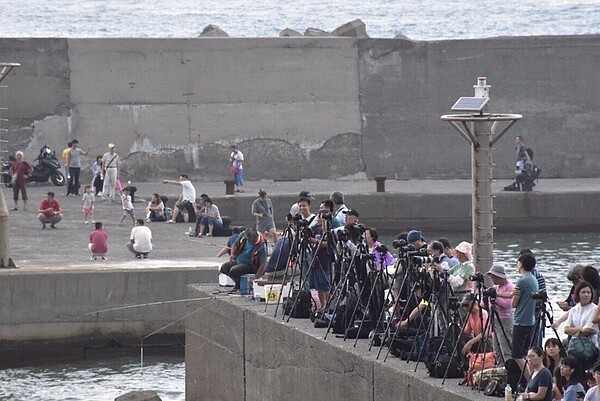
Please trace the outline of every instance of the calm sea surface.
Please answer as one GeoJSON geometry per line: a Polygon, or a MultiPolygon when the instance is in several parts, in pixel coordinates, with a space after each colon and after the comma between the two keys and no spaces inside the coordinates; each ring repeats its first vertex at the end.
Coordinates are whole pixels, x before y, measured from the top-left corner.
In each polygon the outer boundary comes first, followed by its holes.
{"type": "Polygon", "coordinates": [[[294,2],[273,0],[238,0],[234,1],[178,0],[0,0],[0,37],[197,37],[208,24],[218,25],[233,37],[275,37],[286,27],[302,32],[310,26],[330,31],[353,19],[363,19],[370,37],[389,38],[402,34],[416,40],[456,39],[507,36],[600,34],[600,0],[544,0],[499,1],[493,0],[461,1],[455,0],[428,0],[414,1],[380,0],[361,1],[355,0],[307,0],[294,2]]]}
{"type": "MultiPolygon", "coordinates": [[[[185,369],[183,361],[174,357],[161,357],[159,358],[146,358],[144,369],[140,368],[139,358],[115,358],[107,360],[91,359],[80,361],[0,371],[0,400],[7,401],[91,401],[111,401],[116,397],[130,391],[147,389],[156,390],[164,401],[184,401],[185,369]]],[[[591,264],[600,268],[600,234],[596,233],[576,234],[572,233],[556,233],[552,234],[503,234],[495,236],[496,247],[495,254],[496,262],[504,264],[511,278],[516,278],[516,258],[520,249],[531,248],[538,258],[538,263],[546,279],[551,304],[557,319],[562,313],[554,302],[565,298],[571,285],[566,279],[566,273],[573,264],[591,264]]],[[[460,241],[469,239],[469,234],[457,234],[448,236],[455,244],[460,241]]],[[[426,239],[436,239],[439,234],[425,232],[426,239]]]]}

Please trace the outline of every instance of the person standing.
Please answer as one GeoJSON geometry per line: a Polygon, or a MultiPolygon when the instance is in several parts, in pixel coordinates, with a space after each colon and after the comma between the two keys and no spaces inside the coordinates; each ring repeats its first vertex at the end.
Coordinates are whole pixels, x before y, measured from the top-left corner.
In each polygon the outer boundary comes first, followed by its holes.
{"type": "Polygon", "coordinates": [[[267,197],[267,193],[262,189],[258,192],[259,198],[254,201],[252,205],[252,215],[256,217],[256,229],[259,233],[263,233],[268,236],[272,244],[277,243],[277,235],[273,215],[273,208],[272,201],[267,197]]]}
{"type": "Polygon", "coordinates": [[[244,154],[238,149],[237,145],[232,145],[231,147],[232,151],[230,157],[231,167],[231,171],[234,176],[236,183],[237,189],[234,191],[242,193],[245,192],[243,186],[244,186],[243,169],[244,154]]]}
{"type": "Polygon", "coordinates": [[[94,189],[94,194],[100,196],[102,193],[103,185],[102,162],[102,155],[97,155],[96,160],[92,166],[93,179],[91,184],[94,189]]]}
{"type": "Polygon", "coordinates": [[[125,187],[122,191],[121,198],[123,210],[123,214],[119,223],[119,225],[122,225],[124,220],[127,216],[131,217],[133,225],[136,226],[136,221],[134,213],[134,209],[131,196],[129,187],[125,187]]]}
{"type": "Polygon", "coordinates": [[[23,152],[17,151],[15,155],[16,161],[12,164],[11,168],[13,191],[14,206],[13,211],[18,211],[18,199],[19,193],[20,191],[23,202],[23,210],[27,210],[27,205],[28,199],[26,189],[27,180],[33,171],[33,169],[31,165],[23,160],[23,152]]]}
{"type": "Polygon", "coordinates": [[[147,258],[149,253],[153,250],[152,239],[152,234],[150,228],[144,225],[144,219],[137,219],[134,227],[131,232],[130,237],[130,241],[127,245],[128,250],[133,253],[137,259],[147,258]]]}
{"type": "Polygon", "coordinates": [[[75,139],[71,143],[71,148],[68,154],[67,164],[69,173],[69,176],[67,192],[67,197],[71,194],[75,196],[80,196],[79,191],[80,186],[79,181],[80,174],[81,168],[81,155],[87,155],[91,148],[89,145],[86,151],[78,148],[79,141],[75,139]]]}
{"type": "Polygon", "coordinates": [[[68,162],[68,154],[71,149],[72,143],[73,142],[68,142],[67,147],[63,149],[63,150],[61,154],[65,172],[65,176],[68,180],[69,175],[68,162]]]}
{"type": "Polygon", "coordinates": [[[49,223],[52,229],[56,229],[55,224],[61,221],[63,217],[60,203],[56,200],[54,192],[48,192],[47,197],[42,200],[39,207],[37,219],[42,223],[42,229],[46,229],[46,224],[49,223]]]}
{"type": "Polygon", "coordinates": [[[496,305],[499,319],[493,319],[494,342],[493,347],[498,357],[498,366],[502,367],[508,359],[512,357],[512,352],[510,344],[512,337],[514,316],[512,306],[512,296],[514,285],[507,277],[504,266],[496,264],[494,264],[486,274],[490,277],[493,282],[496,296],[491,298],[496,305]]]}
{"type": "Polygon", "coordinates": [[[108,146],[109,151],[104,154],[102,158],[102,169],[104,180],[102,191],[102,200],[115,201],[115,189],[118,173],[118,164],[120,160],[120,156],[116,152],[114,143],[110,143],[108,146]]]}

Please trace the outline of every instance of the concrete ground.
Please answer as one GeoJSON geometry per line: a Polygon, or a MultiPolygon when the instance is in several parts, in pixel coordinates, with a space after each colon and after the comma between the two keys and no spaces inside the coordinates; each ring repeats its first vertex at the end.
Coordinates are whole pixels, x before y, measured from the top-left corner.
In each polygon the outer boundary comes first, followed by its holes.
{"type": "MultiPolygon", "coordinates": [[[[30,202],[28,211],[23,211],[21,200],[19,204],[19,211],[9,211],[9,219],[11,238],[10,255],[19,268],[30,270],[59,269],[102,269],[192,267],[215,269],[226,259],[214,257],[226,242],[225,237],[207,238],[193,238],[184,234],[195,224],[181,223],[177,224],[147,223],[153,233],[155,249],[147,260],[136,260],[126,248],[131,228],[131,220],[125,221],[123,226],[117,225],[123,213],[120,202],[97,202],[95,220],[103,222],[109,236],[109,261],[90,261],[87,245],[92,226],[84,224],[80,197],[65,197],[66,187],[58,187],[51,185],[29,185],[28,190],[30,202]],[[48,191],[54,191],[64,210],[64,220],[57,225],[58,229],[41,230],[41,225],[36,219],[38,204],[48,191]]],[[[376,185],[373,180],[318,180],[312,179],[292,182],[258,181],[247,182],[245,194],[225,195],[225,185],[221,182],[194,182],[198,195],[207,192],[217,203],[225,198],[240,197],[251,199],[255,198],[259,189],[264,188],[273,199],[279,219],[283,219],[290,205],[278,204],[276,197],[286,195],[293,200],[300,190],[310,190],[317,200],[326,199],[332,191],[338,190],[347,195],[375,193],[376,185]]],[[[467,180],[426,181],[420,180],[403,181],[389,180],[386,184],[386,192],[393,194],[436,194],[445,193],[457,195],[471,193],[471,182],[467,180]]],[[[541,179],[535,189],[536,193],[563,195],[571,193],[594,192],[600,193],[600,179],[541,179]]],[[[136,195],[147,200],[154,191],[173,199],[179,196],[180,190],[178,186],[154,182],[150,183],[134,183],[138,189],[136,195]]],[[[9,210],[13,208],[12,189],[3,187],[4,196],[9,210]]],[[[136,217],[144,217],[145,202],[139,202],[135,204],[136,217]]],[[[494,182],[493,188],[495,193],[500,193],[503,187],[509,184],[508,180],[494,182]]],[[[508,196],[523,196],[523,193],[505,193],[508,196]]],[[[228,210],[221,210],[222,214],[228,214],[228,210]]]]}

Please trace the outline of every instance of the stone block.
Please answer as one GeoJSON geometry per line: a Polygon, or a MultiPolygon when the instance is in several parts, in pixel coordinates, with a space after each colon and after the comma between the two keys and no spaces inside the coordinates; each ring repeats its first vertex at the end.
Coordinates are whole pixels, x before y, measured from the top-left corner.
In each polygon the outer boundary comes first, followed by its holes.
{"type": "Polygon", "coordinates": [[[127,393],[116,398],[114,401],[160,401],[162,400],[155,391],[133,391],[128,393],[127,393]]]}
{"type": "Polygon", "coordinates": [[[301,37],[302,35],[303,34],[295,30],[288,28],[287,28],[280,32],[279,36],[282,37],[301,37]]]}
{"type": "Polygon", "coordinates": [[[199,37],[229,37],[229,35],[217,25],[212,25],[212,24],[205,27],[199,37]]]}
{"type": "Polygon", "coordinates": [[[362,20],[358,19],[347,23],[335,29],[331,34],[332,36],[351,37],[366,38],[370,38],[366,32],[366,26],[362,20]]]}
{"type": "Polygon", "coordinates": [[[310,27],[305,30],[304,35],[304,36],[321,37],[331,36],[332,35],[328,32],[318,28],[314,28],[310,27]]]}

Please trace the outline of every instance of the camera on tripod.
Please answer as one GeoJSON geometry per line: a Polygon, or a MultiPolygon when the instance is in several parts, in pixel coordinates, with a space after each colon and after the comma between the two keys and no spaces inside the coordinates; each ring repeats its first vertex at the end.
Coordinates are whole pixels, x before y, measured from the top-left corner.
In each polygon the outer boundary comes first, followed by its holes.
{"type": "Polygon", "coordinates": [[[482,292],[483,296],[491,298],[496,298],[497,296],[497,292],[495,287],[491,287],[486,289],[482,292]]]}
{"type": "Polygon", "coordinates": [[[540,300],[544,302],[545,302],[548,300],[548,296],[546,291],[545,290],[541,290],[539,291],[530,293],[530,298],[534,300],[540,300]]]}
{"type": "Polygon", "coordinates": [[[333,217],[333,215],[328,211],[320,211],[318,215],[319,220],[320,219],[323,219],[327,221],[332,221],[333,217]]]}
{"type": "Polygon", "coordinates": [[[289,222],[293,222],[291,221],[297,222],[302,220],[303,218],[301,214],[299,213],[297,213],[293,215],[290,213],[288,213],[286,217],[286,220],[289,222]]]}
{"type": "Polygon", "coordinates": [[[461,302],[460,302],[458,297],[452,296],[448,298],[448,308],[451,310],[455,310],[455,311],[459,310],[461,302]]]}
{"type": "Polygon", "coordinates": [[[483,283],[484,281],[484,277],[482,273],[480,272],[478,272],[473,275],[469,276],[469,280],[474,282],[483,283]]]}
{"type": "Polygon", "coordinates": [[[338,231],[338,237],[340,241],[345,242],[349,240],[357,240],[363,235],[367,228],[362,224],[351,224],[353,225],[348,225],[342,230],[338,231]]]}

